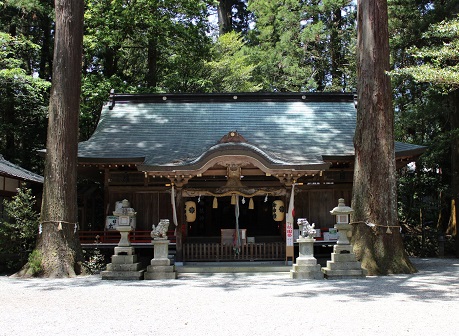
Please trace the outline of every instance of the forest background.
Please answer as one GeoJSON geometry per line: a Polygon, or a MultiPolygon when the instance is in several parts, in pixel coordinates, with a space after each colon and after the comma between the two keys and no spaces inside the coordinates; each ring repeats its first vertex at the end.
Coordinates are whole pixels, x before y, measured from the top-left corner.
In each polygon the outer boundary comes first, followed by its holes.
{"type": "MultiPolygon", "coordinates": [[[[356,87],[356,2],[347,0],[207,0],[85,0],[84,45],[79,141],[88,139],[96,127],[102,106],[107,100],[110,89],[125,93],[186,92],[275,92],[300,91],[321,92],[328,91],[353,92],[356,87]]],[[[416,163],[399,172],[398,204],[400,220],[406,234],[423,238],[408,240],[407,248],[410,253],[434,254],[438,252],[437,237],[456,234],[455,203],[459,188],[459,4],[456,0],[389,0],[389,24],[393,96],[396,140],[427,146],[427,151],[416,163]]],[[[38,173],[43,172],[43,160],[35,151],[45,147],[50,88],[51,84],[54,40],[54,13],[52,0],[0,0],[0,152],[7,160],[38,173]]]]}

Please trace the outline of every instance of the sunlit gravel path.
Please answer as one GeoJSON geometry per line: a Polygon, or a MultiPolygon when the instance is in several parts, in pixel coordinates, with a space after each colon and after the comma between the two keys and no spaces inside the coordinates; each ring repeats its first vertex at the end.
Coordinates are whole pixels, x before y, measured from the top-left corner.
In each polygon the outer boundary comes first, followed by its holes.
{"type": "Polygon", "coordinates": [[[0,276],[0,335],[175,335],[387,335],[458,335],[459,328],[459,259],[412,259],[419,272],[411,275],[397,275],[348,280],[291,280],[288,273],[266,274],[181,274],[178,280],[128,281],[115,281],[101,280],[99,276],[80,277],[72,279],[19,279],[0,276]]]}

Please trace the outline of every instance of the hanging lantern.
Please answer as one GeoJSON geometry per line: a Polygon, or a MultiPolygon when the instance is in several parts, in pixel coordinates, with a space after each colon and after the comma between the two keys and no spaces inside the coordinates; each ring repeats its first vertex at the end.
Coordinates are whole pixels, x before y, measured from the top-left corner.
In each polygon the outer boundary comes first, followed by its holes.
{"type": "Polygon", "coordinates": [[[231,204],[234,205],[236,204],[236,195],[234,194],[232,194],[231,200],[231,204]]]}
{"type": "Polygon", "coordinates": [[[185,209],[186,221],[190,223],[193,222],[195,222],[196,218],[196,202],[192,201],[189,201],[185,202],[185,209]]]}
{"type": "Polygon", "coordinates": [[[285,209],[284,202],[281,200],[275,200],[272,205],[273,215],[274,222],[275,221],[280,222],[284,220],[285,214],[285,209]]]}
{"type": "Polygon", "coordinates": [[[217,209],[218,207],[218,202],[217,197],[214,197],[213,202],[213,209],[217,209]]]}
{"type": "Polygon", "coordinates": [[[250,198],[249,203],[249,209],[252,210],[254,209],[254,203],[253,198],[250,198]]]}

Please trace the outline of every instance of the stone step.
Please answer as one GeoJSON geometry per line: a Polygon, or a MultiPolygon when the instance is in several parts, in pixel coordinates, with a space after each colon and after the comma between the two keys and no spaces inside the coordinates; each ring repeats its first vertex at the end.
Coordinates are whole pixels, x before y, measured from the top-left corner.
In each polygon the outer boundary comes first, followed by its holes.
{"type": "Polygon", "coordinates": [[[145,272],[144,275],[144,280],[153,280],[172,279],[177,279],[177,273],[175,272],[145,272]]]}
{"type": "Polygon", "coordinates": [[[137,262],[137,255],[112,255],[111,259],[112,263],[117,264],[132,264],[137,262]]]}
{"type": "Polygon", "coordinates": [[[107,271],[137,271],[141,270],[142,266],[141,263],[125,264],[117,264],[111,263],[107,265],[107,271]]]}
{"type": "Polygon", "coordinates": [[[259,273],[268,272],[272,273],[279,272],[288,272],[292,269],[292,265],[288,266],[283,263],[259,263],[255,262],[241,263],[224,262],[220,263],[216,262],[206,263],[201,263],[197,262],[183,265],[176,265],[176,269],[177,273],[259,273]]]}
{"type": "Polygon", "coordinates": [[[315,265],[306,265],[308,266],[294,264],[292,268],[292,271],[297,272],[321,272],[321,266],[317,264],[315,265]]]}
{"type": "Polygon", "coordinates": [[[349,278],[364,277],[366,276],[366,272],[362,269],[356,270],[337,270],[325,268],[322,268],[322,272],[324,273],[324,277],[328,279],[333,278],[339,279],[344,278],[349,278]]]}
{"type": "Polygon", "coordinates": [[[320,270],[316,271],[310,270],[312,271],[297,271],[291,270],[290,273],[290,278],[295,279],[313,279],[320,280],[324,278],[324,275],[320,270]]]}
{"type": "Polygon", "coordinates": [[[146,272],[163,272],[161,273],[168,272],[174,272],[175,270],[175,266],[173,265],[168,266],[164,266],[148,265],[147,268],[146,272]]]}
{"type": "Polygon", "coordinates": [[[355,254],[352,253],[348,254],[342,254],[332,253],[331,256],[331,261],[338,262],[352,262],[357,261],[356,258],[355,254]]]}
{"type": "Polygon", "coordinates": [[[143,270],[141,271],[103,271],[101,272],[101,276],[103,280],[142,280],[144,271],[143,270]]]}
{"type": "Polygon", "coordinates": [[[326,268],[336,270],[359,270],[361,269],[361,265],[360,262],[356,261],[339,262],[327,261],[327,265],[326,268]]]}

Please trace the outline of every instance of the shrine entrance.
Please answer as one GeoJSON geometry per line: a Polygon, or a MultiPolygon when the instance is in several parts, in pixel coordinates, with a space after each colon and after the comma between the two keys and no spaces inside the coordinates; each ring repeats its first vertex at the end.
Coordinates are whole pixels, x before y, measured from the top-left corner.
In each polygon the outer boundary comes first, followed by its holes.
{"type": "MultiPolygon", "coordinates": [[[[187,237],[220,237],[222,229],[234,229],[236,225],[235,210],[235,205],[231,204],[231,197],[221,197],[217,199],[217,207],[213,208],[214,202],[213,197],[201,197],[196,204],[196,218],[195,222],[187,223],[187,237]]],[[[263,236],[281,236],[280,226],[280,222],[277,222],[273,219],[272,210],[273,197],[260,197],[252,197],[253,209],[250,209],[249,198],[239,198],[239,228],[247,230],[247,235],[252,237],[263,236]]]]}

